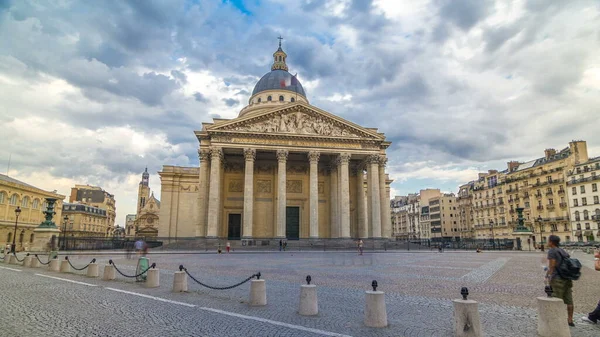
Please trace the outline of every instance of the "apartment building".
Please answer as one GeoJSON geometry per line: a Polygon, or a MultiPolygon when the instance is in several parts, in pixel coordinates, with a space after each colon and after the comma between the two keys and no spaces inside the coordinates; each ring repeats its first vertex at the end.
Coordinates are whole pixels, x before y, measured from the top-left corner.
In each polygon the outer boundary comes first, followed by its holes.
{"type": "Polygon", "coordinates": [[[547,148],[544,152],[544,156],[524,163],[508,162],[508,172],[505,178],[506,196],[508,204],[508,214],[512,226],[516,225],[516,207],[524,207],[525,225],[532,229],[534,233],[532,240],[537,243],[547,241],[547,236],[553,234],[559,236],[564,243],[572,240],[573,234],[570,227],[569,212],[566,189],[565,175],[577,165],[588,162],[587,148],[586,141],[571,141],[569,146],[559,151],[547,148]]]}
{"type": "Polygon", "coordinates": [[[473,210],[474,214],[473,218],[474,230],[473,238],[480,239],[497,239],[512,238],[511,234],[513,230],[510,230],[506,221],[506,212],[505,195],[503,189],[503,184],[506,171],[489,170],[487,173],[479,173],[478,180],[474,183],[473,192],[473,210]]]}
{"type": "Polygon", "coordinates": [[[75,187],[71,188],[71,193],[69,199],[69,203],[79,203],[95,207],[106,210],[107,223],[109,227],[114,227],[116,215],[116,202],[113,194],[111,194],[105,191],[100,187],[87,185],[75,185],[75,187]]]}
{"type": "Polygon", "coordinates": [[[566,183],[570,213],[570,229],[574,240],[581,242],[596,241],[600,241],[600,192],[598,186],[600,183],[600,157],[590,159],[586,162],[577,164],[571,169],[567,171],[566,178],[566,183]]]}
{"type": "Polygon", "coordinates": [[[472,181],[468,183],[460,186],[457,198],[458,220],[458,229],[460,238],[473,238],[474,236],[473,218],[474,214],[473,207],[473,198],[475,181],[472,181]]]}
{"type": "Polygon", "coordinates": [[[62,207],[63,216],[67,217],[67,222],[63,223],[64,219],[60,219],[61,223],[59,226],[63,232],[61,235],[68,237],[107,237],[112,235],[113,227],[109,227],[106,210],[97,207],[76,203],[64,203],[62,207]]]}

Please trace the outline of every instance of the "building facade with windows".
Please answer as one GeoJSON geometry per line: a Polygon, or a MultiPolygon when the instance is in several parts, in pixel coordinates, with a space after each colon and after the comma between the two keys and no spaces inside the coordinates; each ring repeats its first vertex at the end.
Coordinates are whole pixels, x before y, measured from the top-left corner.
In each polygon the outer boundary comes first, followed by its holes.
{"type": "Polygon", "coordinates": [[[547,236],[553,234],[559,236],[563,242],[570,242],[573,238],[569,213],[569,208],[566,182],[565,177],[570,170],[577,165],[588,161],[587,146],[585,141],[571,141],[569,146],[559,151],[552,149],[546,149],[543,157],[523,163],[508,162],[508,172],[504,183],[508,204],[509,216],[512,224],[516,223],[516,207],[524,207],[525,225],[533,229],[534,234],[531,240],[537,244],[547,242],[547,236]]]}
{"type": "Polygon", "coordinates": [[[77,203],[64,203],[62,207],[63,217],[55,220],[56,224],[63,232],[60,234],[68,238],[87,237],[110,237],[115,227],[109,226],[106,210],[98,207],[77,203]],[[69,218],[65,223],[65,217],[69,218]]]}
{"type": "Polygon", "coordinates": [[[4,246],[12,244],[16,217],[15,209],[19,208],[21,212],[19,214],[15,239],[16,251],[28,251],[35,239],[34,229],[38,227],[45,218],[43,213],[46,209],[46,198],[54,198],[58,199],[55,205],[55,213],[54,220],[57,225],[62,213],[62,203],[65,197],[55,192],[46,191],[18,180],[2,174],[0,174],[0,241],[4,246]]]}
{"type": "Polygon", "coordinates": [[[474,218],[473,203],[474,188],[475,182],[473,181],[466,184],[460,186],[457,198],[458,220],[458,227],[461,238],[474,238],[475,234],[473,222],[474,218]]]}
{"type": "Polygon", "coordinates": [[[71,193],[69,199],[69,203],[79,203],[99,208],[106,210],[107,224],[110,228],[115,226],[116,210],[116,202],[113,194],[108,193],[100,187],[87,185],[77,185],[71,189],[71,193]]]}
{"type": "Polygon", "coordinates": [[[600,241],[600,193],[599,189],[600,181],[600,157],[595,157],[586,162],[576,165],[571,169],[567,171],[566,178],[566,185],[570,210],[570,217],[572,234],[576,241],[583,242],[596,241],[600,241]]]}
{"type": "Polygon", "coordinates": [[[487,173],[479,173],[478,179],[473,185],[473,195],[472,200],[474,235],[474,239],[497,239],[512,238],[512,232],[506,220],[507,207],[506,209],[507,200],[505,192],[504,182],[506,171],[489,170],[487,173]]]}

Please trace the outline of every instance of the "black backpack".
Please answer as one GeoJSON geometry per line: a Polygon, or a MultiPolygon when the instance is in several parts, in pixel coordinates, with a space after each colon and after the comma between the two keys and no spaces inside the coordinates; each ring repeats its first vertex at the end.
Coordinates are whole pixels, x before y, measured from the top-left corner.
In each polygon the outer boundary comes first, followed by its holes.
{"type": "Polygon", "coordinates": [[[577,280],[580,278],[582,265],[578,259],[572,258],[566,256],[562,254],[563,249],[559,249],[558,252],[562,259],[558,266],[556,268],[557,273],[562,279],[571,280],[577,280]]]}

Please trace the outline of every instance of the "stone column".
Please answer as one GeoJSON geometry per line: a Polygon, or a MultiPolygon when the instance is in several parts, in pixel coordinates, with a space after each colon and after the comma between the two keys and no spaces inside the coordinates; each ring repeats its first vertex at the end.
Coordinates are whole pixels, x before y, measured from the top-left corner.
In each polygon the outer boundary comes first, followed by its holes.
{"type": "Polygon", "coordinates": [[[368,158],[369,162],[369,172],[370,170],[368,186],[370,194],[371,208],[371,216],[372,238],[381,238],[381,211],[380,200],[381,196],[380,193],[379,176],[378,172],[379,168],[379,155],[372,155],[368,158]]]}
{"type": "Polygon", "coordinates": [[[309,188],[310,198],[309,205],[310,207],[309,236],[311,239],[315,239],[319,237],[318,212],[318,163],[320,155],[318,151],[312,151],[308,153],[308,157],[310,164],[310,190],[309,188]]]}
{"type": "Polygon", "coordinates": [[[380,156],[379,159],[379,186],[380,198],[381,220],[381,236],[385,238],[389,238],[391,231],[391,225],[390,200],[388,197],[386,186],[386,178],[385,169],[387,162],[387,158],[380,156]]]}
{"type": "Polygon", "coordinates": [[[366,208],[364,186],[364,175],[363,166],[359,163],[354,169],[356,170],[357,188],[356,199],[357,197],[357,234],[359,238],[368,238],[368,229],[366,223],[366,208]]]}
{"type": "Polygon", "coordinates": [[[196,230],[196,237],[202,237],[206,236],[207,226],[208,202],[209,198],[208,194],[209,180],[210,179],[209,174],[210,173],[209,169],[210,149],[199,149],[198,152],[200,164],[199,183],[199,221],[198,226],[196,230]]]}
{"type": "Polygon", "coordinates": [[[340,219],[340,238],[350,238],[350,204],[349,181],[349,162],[351,155],[347,153],[343,153],[339,155],[340,169],[340,188],[341,194],[339,199],[340,219]]]}
{"type": "Polygon", "coordinates": [[[286,150],[277,150],[276,154],[278,161],[278,200],[277,215],[277,219],[276,238],[285,238],[286,232],[286,204],[287,200],[286,183],[287,182],[286,175],[288,151],[286,150]]]}
{"type": "Polygon", "coordinates": [[[210,186],[208,208],[207,237],[211,238],[215,238],[218,236],[219,218],[221,205],[220,200],[221,166],[223,158],[223,152],[221,148],[213,147],[210,151],[211,160],[210,181],[210,186]]]}
{"type": "Polygon", "coordinates": [[[338,209],[339,205],[338,200],[338,170],[337,165],[335,161],[331,161],[330,166],[330,222],[330,238],[339,238],[339,228],[338,224],[339,216],[338,209]]]}
{"type": "Polygon", "coordinates": [[[244,193],[243,218],[243,224],[242,237],[247,239],[252,238],[253,216],[253,202],[254,198],[253,185],[254,180],[253,175],[254,164],[256,153],[256,149],[246,148],[244,149],[245,163],[245,170],[244,193]]]}

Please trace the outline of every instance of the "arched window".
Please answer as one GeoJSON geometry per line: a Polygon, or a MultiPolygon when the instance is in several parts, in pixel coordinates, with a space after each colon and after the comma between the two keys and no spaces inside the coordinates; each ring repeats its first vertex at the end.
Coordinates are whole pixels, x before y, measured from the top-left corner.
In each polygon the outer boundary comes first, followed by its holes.
{"type": "Polygon", "coordinates": [[[268,96],[267,99],[267,101],[272,101],[272,96],[268,96]]]}
{"type": "Polygon", "coordinates": [[[22,245],[24,238],[24,231],[22,231],[19,236],[19,243],[22,245]]]}
{"type": "Polygon", "coordinates": [[[6,194],[4,192],[0,192],[0,204],[6,203],[5,202],[6,198],[6,194]]]}
{"type": "Polygon", "coordinates": [[[281,63],[282,59],[282,56],[279,56],[279,60],[281,63]]]}
{"type": "Polygon", "coordinates": [[[261,98],[259,96],[258,101],[258,103],[261,103],[261,98]]]}
{"type": "Polygon", "coordinates": [[[284,101],[284,96],[282,95],[279,96],[279,101],[282,102],[284,101]]]}
{"type": "Polygon", "coordinates": [[[295,98],[292,97],[291,100],[291,102],[295,102],[295,98]]]}
{"type": "Polygon", "coordinates": [[[29,199],[27,196],[23,198],[21,203],[21,207],[26,208],[30,207],[29,206],[29,199]]]}
{"type": "Polygon", "coordinates": [[[576,211],[575,214],[575,220],[578,221],[580,220],[580,215],[579,211],[576,211]]]}
{"type": "Polygon", "coordinates": [[[33,232],[30,236],[30,241],[29,239],[30,244],[33,244],[34,240],[34,237],[35,239],[33,232]]]}
{"type": "Polygon", "coordinates": [[[33,209],[38,209],[39,205],[39,201],[38,199],[34,199],[33,203],[32,205],[33,209]]]}
{"type": "Polygon", "coordinates": [[[17,205],[18,197],[18,195],[17,194],[13,194],[10,199],[9,204],[12,205],[17,205]]]}
{"type": "Polygon", "coordinates": [[[83,231],[86,231],[86,224],[83,224],[83,231]]]}
{"type": "Polygon", "coordinates": [[[589,220],[589,214],[588,210],[584,210],[583,214],[584,216],[584,220],[589,220]]]}
{"type": "Polygon", "coordinates": [[[12,242],[12,232],[9,232],[7,236],[7,241],[8,243],[12,242]]]}

